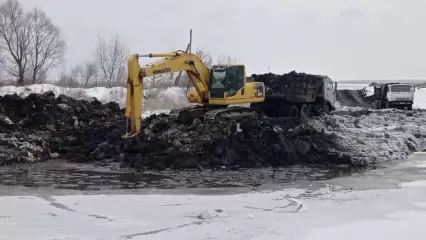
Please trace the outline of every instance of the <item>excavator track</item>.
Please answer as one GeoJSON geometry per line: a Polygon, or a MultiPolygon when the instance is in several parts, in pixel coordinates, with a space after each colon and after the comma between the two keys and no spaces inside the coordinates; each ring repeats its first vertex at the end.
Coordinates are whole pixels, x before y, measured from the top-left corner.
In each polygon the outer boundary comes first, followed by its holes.
{"type": "Polygon", "coordinates": [[[286,118],[291,119],[299,118],[299,111],[295,105],[289,105],[284,108],[287,111],[280,109],[274,104],[272,114],[270,112],[271,109],[265,109],[261,107],[261,105],[252,104],[250,107],[221,107],[221,108],[199,105],[191,106],[178,109],[174,109],[170,111],[170,114],[174,120],[180,123],[187,124],[191,124],[195,118],[202,120],[206,123],[218,123],[224,121],[237,121],[245,117],[250,116],[256,117],[254,116],[264,115],[272,117],[278,117],[278,116],[282,119],[286,118]]]}
{"type": "Polygon", "coordinates": [[[207,123],[217,123],[222,121],[239,120],[246,116],[255,116],[259,114],[262,114],[259,110],[245,107],[230,107],[228,108],[216,109],[208,111],[204,116],[204,122],[207,123]]]}
{"type": "Polygon", "coordinates": [[[233,107],[214,109],[216,108],[210,108],[200,105],[177,109],[173,109],[170,114],[174,120],[180,123],[186,124],[190,124],[196,118],[198,118],[206,123],[217,123],[222,121],[239,120],[246,116],[256,116],[256,114],[262,114],[260,110],[244,107],[233,107]]]}
{"type": "Polygon", "coordinates": [[[205,114],[208,110],[204,106],[200,105],[186,107],[178,109],[173,109],[169,114],[173,117],[172,118],[181,123],[187,124],[192,122],[194,118],[198,118],[203,119],[205,114]]]}

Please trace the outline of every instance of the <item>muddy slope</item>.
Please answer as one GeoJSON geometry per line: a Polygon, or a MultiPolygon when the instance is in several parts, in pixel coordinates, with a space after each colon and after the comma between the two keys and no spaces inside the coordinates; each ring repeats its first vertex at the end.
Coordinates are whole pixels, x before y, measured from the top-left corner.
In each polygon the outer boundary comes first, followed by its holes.
{"type": "Polygon", "coordinates": [[[86,150],[94,148],[105,139],[105,135],[99,136],[88,133],[100,128],[104,129],[109,127],[110,131],[105,134],[111,133],[115,127],[109,122],[117,122],[123,119],[120,108],[114,103],[103,105],[96,100],[91,102],[83,101],[77,101],[63,95],[56,97],[51,91],[41,95],[37,94],[30,94],[27,98],[23,99],[16,95],[6,95],[0,98],[0,165],[18,163],[36,162],[59,157],[66,157],[70,159],[74,156],[78,157],[85,154],[86,150]]]}
{"type": "Polygon", "coordinates": [[[426,116],[426,112],[418,111],[385,110],[379,111],[345,111],[299,123],[291,123],[282,119],[248,115],[238,122],[228,122],[209,125],[197,120],[190,124],[179,124],[167,114],[153,115],[144,120],[143,134],[140,138],[130,142],[122,141],[120,137],[125,131],[124,112],[115,103],[103,104],[95,100],[91,102],[75,100],[62,95],[57,97],[50,92],[41,95],[32,94],[23,100],[15,95],[8,95],[0,98],[0,164],[27,163],[59,158],[75,162],[116,162],[124,166],[159,169],[172,168],[176,169],[187,168],[199,169],[216,167],[227,168],[270,166],[284,166],[297,163],[348,163],[358,165],[368,165],[390,160],[404,159],[411,152],[424,150],[426,132],[422,122],[426,116]]]}
{"type": "Polygon", "coordinates": [[[363,89],[357,90],[341,89],[343,90],[337,90],[337,100],[340,104],[344,106],[355,107],[374,108],[374,101],[372,97],[373,96],[367,96],[367,92],[363,89]]]}

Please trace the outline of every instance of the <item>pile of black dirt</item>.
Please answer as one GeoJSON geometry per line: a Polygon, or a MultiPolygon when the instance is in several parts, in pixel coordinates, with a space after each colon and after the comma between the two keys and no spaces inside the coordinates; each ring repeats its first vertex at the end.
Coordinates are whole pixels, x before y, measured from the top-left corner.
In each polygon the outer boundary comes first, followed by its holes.
{"type": "Polygon", "coordinates": [[[370,165],[390,159],[400,159],[410,152],[424,149],[426,132],[423,127],[424,112],[408,113],[395,111],[379,114],[374,111],[342,112],[299,122],[292,122],[288,119],[270,118],[256,114],[245,114],[240,120],[215,123],[205,123],[198,119],[186,124],[179,123],[168,114],[152,115],[144,120],[141,136],[131,140],[122,140],[121,136],[126,130],[124,111],[115,103],[102,104],[98,101],[78,101],[62,95],[55,97],[51,91],[41,95],[33,94],[23,99],[16,95],[7,95],[0,98],[0,165],[43,161],[53,158],[58,158],[76,162],[117,163],[123,167],[132,167],[142,169],[165,169],[246,168],[266,166],[282,166],[305,163],[370,165]],[[410,125],[403,124],[410,121],[410,125]]]}
{"type": "Polygon", "coordinates": [[[181,124],[167,114],[153,115],[143,120],[142,136],[132,140],[122,140],[120,136],[126,132],[126,123],[123,110],[116,103],[102,104],[98,101],[78,101],[62,95],[56,97],[51,91],[44,94],[32,94],[23,99],[16,95],[7,95],[0,98],[0,127],[2,131],[0,139],[0,164],[26,163],[43,161],[57,157],[75,162],[103,161],[108,162],[115,161],[127,166],[160,169],[172,168],[176,169],[187,168],[243,167],[282,166],[299,163],[349,162],[334,154],[336,146],[333,137],[315,129],[307,128],[294,128],[294,124],[285,119],[263,117],[258,115],[247,115],[237,122],[227,122],[208,124],[196,119],[190,124],[181,124]]]}
{"type": "Polygon", "coordinates": [[[211,124],[204,123],[196,118],[191,124],[179,124],[167,114],[153,115],[144,120],[143,135],[131,143],[121,144],[118,149],[114,144],[110,145],[115,139],[108,140],[106,144],[100,146],[99,155],[110,149],[104,146],[112,147],[121,155],[120,160],[124,165],[136,168],[179,169],[187,168],[191,169],[220,168],[224,169],[246,168],[270,166],[274,167],[298,164],[348,164],[360,166],[367,166],[379,164],[388,161],[405,159],[411,152],[422,151],[426,146],[426,130],[423,126],[422,120],[426,115],[425,111],[413,111],[408,113],[403,111],[391,110],[386,112],[374,110],[353,110],[349,111],[338,111],[333,114],[314,118],[300,122],[292,122],[287,119],[277,118],[270,118],[258,115],[247,115],[239,121],[224,122],[211,124]]]}
{"type": "Polygon", "coordinates": [[[350,162],[342,156],[336,155],[335,137],[313,128],[305,127],[294,128],[292,123],[284,119],[274,119],[258,116],[248,116],[237,122],[227,122],[211,124],[206,124],[197,119],[190,125],[177,124],[166,114],[151,116],[144,121],[144,133],[136,143],[128,145],[120,150],[126,154],[122,157],[133,167],[142,167],[147,166],[160,169],[173,168],[196,168],[200,169],[216,167],[237,168],[245,168],[267,166],[282,166],[305,163],[335,163],[350,162]]]}
{"type": "MultiPolygon", "coordinates": [[[[300,88],[308,88],[313,89],[322,87],[323,81],[324,76],[309,74],[301,72],[292,71],[281,75],[271,73],[261,74],[254,74],[251,76],[255,82],[263,82],[266,87],[266,98],[287,98],[292,96],[290,95],[298,95],[299,92],[304,93],[297,97],[307,96],[308,97],[310,96],[300,88]]],[[[314,90],[312,95],[315,95],[316,91],[314,90]]]]}
{"type": "Polygon", "coordinates": [[[117,122],[123,119],[123,112],[116,103],[102,104],[95,99],[92,102],[75,100],[64,95],[55,96],[52,92],[47,92],[43,94],[31,94],[25,98],[21,98],[17,94],[0,97],[0,165],[19,163],[37,162],[46,160],[60,156],[69,158],[82,155],[92,148],[96,148],[98,144],[104,142],[105,138],[108,134],[114,134],[116,127],[112,122],[117,122]],[[94,135],[89,133],[97,129],[104,129],[104,135],[94,135]]]}
{"type": "Polygon", "coordinates": [[[367,96],[367,93],[365,89],[354,90],[346,89],[340,89],[342,90],[337,90],[337,100],[340,104],[344,106],[355,107],[374,108],[374,101],[371,97],[367,96]]]}

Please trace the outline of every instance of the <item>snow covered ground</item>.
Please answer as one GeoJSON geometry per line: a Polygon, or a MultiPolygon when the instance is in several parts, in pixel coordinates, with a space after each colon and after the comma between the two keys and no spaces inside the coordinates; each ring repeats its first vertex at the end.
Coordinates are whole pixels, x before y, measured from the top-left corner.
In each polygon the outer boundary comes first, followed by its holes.
{"type": "MultiPolygon", "coordinates": [[[[342,179],[334,179],[334,185],[325,184],[319,189],[287,189],[231,195],[160,195],[156,194],[116,195],[70,195],[60,196],[39,194],[34,196],[10,196],[0,197],[0,239],[82,239],[177,239],[233,239],[259,239],[326,240],[341,239],[424,239],[426,214],[426,154],[418,154],[388,172],[377,171],[374,176],[371,172],[368,181],[388,184],[387,189],[381,188],[366,190],[352,190],[336,184],[342,179]],[[418,176],[416,180],[404,181],[400,178],[407,169],[416,170],[418,176]]],[[[363,181],[364,176],[353,176],[353,180],[363,181]]]]}

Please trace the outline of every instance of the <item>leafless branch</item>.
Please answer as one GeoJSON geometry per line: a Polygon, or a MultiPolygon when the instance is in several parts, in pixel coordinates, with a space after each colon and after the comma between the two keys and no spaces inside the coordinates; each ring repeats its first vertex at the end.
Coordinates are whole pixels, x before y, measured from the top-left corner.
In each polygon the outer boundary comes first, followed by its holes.
{"type": "Polygon", "coordinates": [[[237,58],[229,56],[224,55],[220,55],[222,56],[219,56],[217,60],[217,64],[222,64],[226,65],[237,64],[241,62],[237,59],[237,58]]]}
{"type": "Polygon", "coordinates": [[[28,52],[30,48],[30,30],[28,17],[24,12],[21,4],[16,0],[7,0],[4,4],[0,6],[0,48],[10,55],[9,61],[14,64],[7,67],[8,72],[12,75],[18,78],[18,84],[24,84],[24,75],[28,67],[28,52]]]}
{"type": "Polygon", "coordinates": [[[125,82],[125,70],[126,54],[126,50],[124,44],[120,40],[117,34],[108,44],[104,39],[98,38],[98,45],[96,53],[98,66],[100,70],[101,76],[105,82],[106,86],[109,87],[120,85],[125,82]]]}
{"type": "Polygon", "coordinates": [[[1,49],[0,52],[0,83],[4,82],[3,81],[5,67],[6,61],[5,57],[1,54],[1,49]]]}
{"type": "Polygon", "coordinates": [[[201,48],[202,49],[197,49],[195,54],[199,57],[208,68],[211,68],[213,64],[213,60],[212,55],[208,52],[201,48]]]}
{"type": "Polygon", "coordinates": [[[99,84],[97,83],[98,77],[98,70],[96,62],[87,62],[84,66],[84,70],[82,75],[85,87],[93,86],[97,86],[99,84]]]}
{"type": "Polygon", "coordinates": [[[49,70],[58,66],[61,62],[65,48],[65,42],[61,39],[59,28],[54,25],[44,12],[36,8],[35,8],[28,14],[28,18],[30,29],[30,38],[31,42],[29,54],[30,55],[31,79],[33,84],[40,83],[41,77],[46,74],[49,70]]]}

